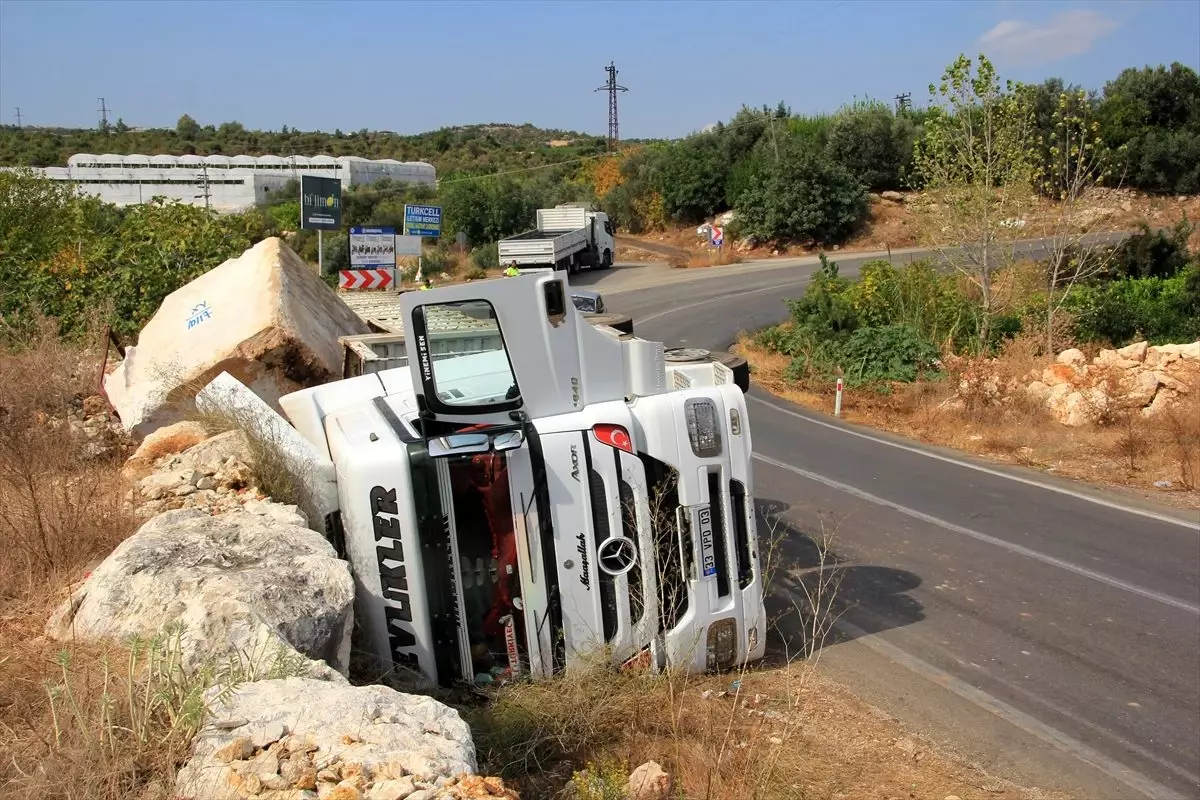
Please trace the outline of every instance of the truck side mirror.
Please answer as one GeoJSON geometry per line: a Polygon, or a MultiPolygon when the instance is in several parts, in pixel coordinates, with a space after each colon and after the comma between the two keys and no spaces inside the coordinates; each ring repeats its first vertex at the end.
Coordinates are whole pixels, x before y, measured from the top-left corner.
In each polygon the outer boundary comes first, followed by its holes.
{"type": "Polygon", "coordinates": [[[491,448],[491,437],[485,433],[465,433],[463,434],[452,434],[431,439],[428,444],[428,451],[430,456],[435,458],[459,455],[488,452],[491,448]]]}
{"type": "Polygon", "coordinates": [[[520,430],[514,430],[495,435],[492,439],[492,448],[497,452],[503,452],[519,448],[524,443],[524,433],[520,430]]]}

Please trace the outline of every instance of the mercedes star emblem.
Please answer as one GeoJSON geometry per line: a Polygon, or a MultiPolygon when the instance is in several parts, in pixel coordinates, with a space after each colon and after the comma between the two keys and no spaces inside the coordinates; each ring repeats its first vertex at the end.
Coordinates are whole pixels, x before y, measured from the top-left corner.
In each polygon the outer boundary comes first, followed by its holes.
{"type": "Polygon", "coordinates": [[[637,549],[632,540],[621,536],[614,536],[603,541],[598,548],[598,559],[600,567],[605,573],[614,576],[623,575],[633,568],[637,561],[637,549]]]}

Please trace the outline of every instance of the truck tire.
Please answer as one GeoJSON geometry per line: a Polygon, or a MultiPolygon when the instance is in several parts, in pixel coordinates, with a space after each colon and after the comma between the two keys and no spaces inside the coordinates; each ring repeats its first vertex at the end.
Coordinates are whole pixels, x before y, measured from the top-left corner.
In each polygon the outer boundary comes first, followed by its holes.
{"type": "Polygon", "coordinates": [[[750,385],[750,372],[748,363],[744,357],[725,351],[714,352],[698,348],[671,348],[665,351],[664,357],[667,362],[681,363],[711,361],[720,362],[733,372],[734,383],[745,393],[749,391],[750,385]]]}
{"type": "Polygon", "coordinates": [[[603,270],[611,268],[613,263],[613,256],[611,250],[605,249],[601,255],[601,257],[595,267],[597,269],[603,270]]]}
{"type": "Polygon", "coordinates": [[[633,321],[631,317],[627,315],[613,314],[591,314],[586,316],[587,321],[594,325],[605,325],[627,334],[633,335],[633,321]]]}

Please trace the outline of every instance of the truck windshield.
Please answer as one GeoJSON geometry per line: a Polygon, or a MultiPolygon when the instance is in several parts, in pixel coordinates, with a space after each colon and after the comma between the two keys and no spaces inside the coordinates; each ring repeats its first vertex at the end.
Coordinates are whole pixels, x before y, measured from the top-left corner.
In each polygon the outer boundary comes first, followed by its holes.
{"type": "Polygon", "coordinates": [[[490,303],[483,299],[425,306],[425,310],[435,392],[440,401],[449,406],[483,406],[501,403],[518,395],[516,383],[495,312],[490,303]]]}

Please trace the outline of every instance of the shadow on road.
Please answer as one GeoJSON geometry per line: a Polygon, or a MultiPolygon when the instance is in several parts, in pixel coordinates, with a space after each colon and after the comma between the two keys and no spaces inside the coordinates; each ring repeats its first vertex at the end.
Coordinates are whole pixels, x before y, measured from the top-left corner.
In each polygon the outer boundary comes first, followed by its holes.
{"type": "Polygon", "coordinates": [[[882,566],[857,564],[837,553],[835,526],[823,519],[801,522],[787,516],[792,506],[778,501],[756,499],[757,524],[760,541],[760,559],[771,580],[766,599],[772,629],[767,645],[773,656],[811,656],[822,648],[855,638],[837,624],[843,622],[868,635],[924,620],[924,607],[908,594],[922,583],[921,577],[912,572],[882,566]]]}

